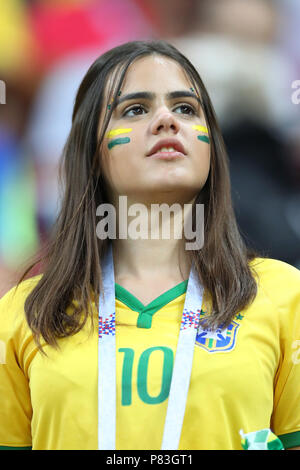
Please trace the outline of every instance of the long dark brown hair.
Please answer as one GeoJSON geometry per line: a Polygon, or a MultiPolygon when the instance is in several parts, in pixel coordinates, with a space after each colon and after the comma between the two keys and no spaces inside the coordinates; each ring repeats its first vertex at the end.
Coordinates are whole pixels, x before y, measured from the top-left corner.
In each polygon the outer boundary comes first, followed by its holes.
{"type": "Polygon", "coordinates": [[[105,186],[101,170],[101,144],[114,107],[107,105],[117,98],[127,70],[134,60],[149,55],[157,54],[173,59],[184,69],[201,99],[211,141],[211,165],[208,179],[194,203],[205,204],[204,245],[202,249],[188,252],[196,268],[199,277],[211,301],[212,309],[207,319],[207,327],[228,326],[233,317],[255,298],[257,286],[248,262],[257,255],[246,246],[239,232],[232,204],[228,160],[225,147],[212,104],[200,76],[190,61],[173,46],[164,40],[129,42],[114,48],[101,55],[89,68],[78,90],[72,117],[72,127],[63,151],[61,169],[63,195],[60,212],[43,256],[39,256],[28,268],[20,279],[19,284],[38,262],[42,267],[42,275],[26,299],[25,312],[28,324],[40,349],[42,337],[47,344],[58,347],[58,338],[70,336],[81,330],[89,318],[93,321],[93,305],[102,289],[101,260],[108,248],[109,240],[100,240],[96,234],[96,208],[107,201],[105,186]],[[104,114],[102,129],[98,130],[100,112],[104,114]],[[111,84],[107,93],[107,83],[111,84]]]}

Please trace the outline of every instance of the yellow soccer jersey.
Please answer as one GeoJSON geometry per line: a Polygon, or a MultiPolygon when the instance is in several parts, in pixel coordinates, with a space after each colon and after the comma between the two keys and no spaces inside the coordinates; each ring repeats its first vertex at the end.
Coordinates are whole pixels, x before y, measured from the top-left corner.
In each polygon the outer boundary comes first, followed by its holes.
{"type": "MultiPolygon", "coordinates": [[[[300,272],[288,264],[276,260],[257,258],[251,264],[257,275],[258,293],[253,303],[235,316],[229,327],[212,333],[199,329],[197,333],[191,378],[179,449],[242,449],[240,431],[247,433],[269,428],[280,438],[286,448],[300,445],[300,272]]],[[[3,448],[26,447],[36,449],[97,449],[97,414],[98,340],[97,331],[91,332],[88,325],[76,335],[59,340],[60,351],[45,345],[46,358],[38,351],[26,322],[24,314],[24,299],[38,281],[38,276],[22,283],[15,293],[14,288],[0,300],[0,444],[3,448]]],[[[160,449],[175,355],[187,284],[185,280],[145,306],[125,289],[116,284],[116,314],[117,400],[116,449],[160,449]]],[[[207,314],[208,306],[202,305],[202,315],[207,314]]],[[[98,313],[95,307],[94,313],[96,322],[98,313]]]]}

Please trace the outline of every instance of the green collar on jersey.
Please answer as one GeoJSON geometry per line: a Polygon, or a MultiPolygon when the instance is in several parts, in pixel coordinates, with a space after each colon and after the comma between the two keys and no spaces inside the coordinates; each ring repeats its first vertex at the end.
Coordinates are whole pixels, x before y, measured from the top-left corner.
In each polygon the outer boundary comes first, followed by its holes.
{"type": "Polygon", "coordinates": [[[162,294],[145,306],[132,294],[128,290],[124,288],[119,284],[115,283],[115,294],[116,298],[122,302],[134,311],[138,312],[139,316],[137,322],[137,327],[144,328],[151,328],[152,320],[153,315],[159,310],[167,304],[186,292],[187,288],[188,280],[185,280],[162,294]]]}
{"type": "Polygon", "coordinates": [[[21,447],[5,446],[0,446],[0,450],[32,450],[32,447],[31,446],[21,447]]]}

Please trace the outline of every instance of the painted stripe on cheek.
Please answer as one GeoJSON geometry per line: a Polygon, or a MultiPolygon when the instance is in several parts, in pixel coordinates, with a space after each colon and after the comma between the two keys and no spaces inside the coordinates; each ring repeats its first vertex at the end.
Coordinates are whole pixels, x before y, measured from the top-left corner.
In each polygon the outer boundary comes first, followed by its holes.
{"type": "Polygon", "coordinates": [[[209,133],[208,132],[208,128],[204,126],[200,125],[193,125],[192,128],[201,132],[209,133]]]}
{"type": "Polygon", "coordinates": [[[126,137],[122,138],[118,138],[113,140],[108,143],[108,148],[109,150],[115,146],[115,145],[119,145],[128,143],[130,142],[130,138],[126,137]]]}
{"type": "Polygon", "coordinates": [[[210,140],[208,136],[202,135],[200,135],[196,137],[199,139],[199,140],[209,144],[210,142],[210,140]]]}
{"type": "Polygon", "coordinates": [[[120,128],[118,129],[112,130],[107,133],[106,136],[107,138],[111,138],[117,135],[118,135],[131,132],[132,130],[132,128],[120,128]]]}

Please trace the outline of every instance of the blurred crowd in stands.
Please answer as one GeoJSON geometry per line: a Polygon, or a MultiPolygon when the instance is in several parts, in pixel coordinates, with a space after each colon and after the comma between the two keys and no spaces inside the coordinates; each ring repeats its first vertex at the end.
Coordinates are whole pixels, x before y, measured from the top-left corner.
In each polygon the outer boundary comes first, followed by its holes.
{"type": "Polygon", "coordinates": [[[269,257],[280,259],[300,268],[300,106],[292,102],[292,82],[300,79],[300,0],[25,0],[2,0],[0,8],[0,80],[5,83],[5,103],[0,104],[0,297],[14,284],[28,260],[46,241],[59,208],[59,191],[57,183],[58,162],[71,125],[71,113],[77,88],[86,71],[95,58],[112,47],[130,40],[155,38],[164,39],[178,47],[196,66],[211,96],[223,133],[229,156],[234,204],[240,229],[247,243],[269,257]]]}

